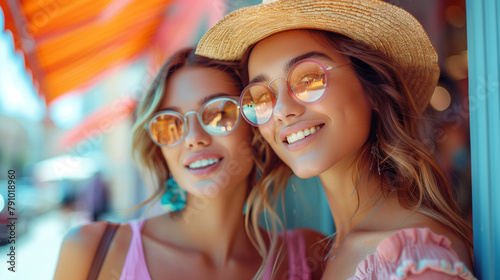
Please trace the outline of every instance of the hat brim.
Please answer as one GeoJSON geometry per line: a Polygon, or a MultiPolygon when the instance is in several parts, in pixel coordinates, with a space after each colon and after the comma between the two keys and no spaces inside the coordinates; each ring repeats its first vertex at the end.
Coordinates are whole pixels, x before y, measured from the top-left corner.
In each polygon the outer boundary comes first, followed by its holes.
{"type": "Polygon", "coordinates": [[[414,97],[418,109],[421,113],[426,107],[438,81],[439,74],[438,57],[436,51],[423,27],[413,16],[403,9],[379,0],[315,0],[285,1],[284,0],[251,6],[237,10],[227,15],[209,30],[202,38],[197,47],[196,53],[209,58],[228,61],[239,61],[249,47],[263,39],[279,32],[298,29],[315,29],[328,31],[340,34],[378,50],[385,54],[390,62],[395,64],[401,70],[407,86],[414,97]]]}

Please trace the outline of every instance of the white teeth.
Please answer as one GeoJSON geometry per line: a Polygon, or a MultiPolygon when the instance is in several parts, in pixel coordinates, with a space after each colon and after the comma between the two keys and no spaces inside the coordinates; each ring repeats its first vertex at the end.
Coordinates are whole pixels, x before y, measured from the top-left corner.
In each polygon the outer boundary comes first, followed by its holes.
{"type": "Polygon", "coordinates": [[[207,166],[212,165],[220,161],[216,158],[213,159],[205,159],[196,161],[190,164],[189,165],[188,167],[193,169],[196,168],[202,168],[207,166]]]}
{"type": "Polygon", "coordinates": [[[301,131],[296,132],[291,134],[286,137],[288,143],[291,144],[303,139],[308,136],[313,134],[320,129],[320,126],[312,126],[314,127],[307,128],[301,131]]]}
{"type": "Polygon", "coordinates": [[[305,136],[305,135],[304,131],[299,131],[298,133],[297,131],[297,136],[299,140],[303,139],[305,136]]]}

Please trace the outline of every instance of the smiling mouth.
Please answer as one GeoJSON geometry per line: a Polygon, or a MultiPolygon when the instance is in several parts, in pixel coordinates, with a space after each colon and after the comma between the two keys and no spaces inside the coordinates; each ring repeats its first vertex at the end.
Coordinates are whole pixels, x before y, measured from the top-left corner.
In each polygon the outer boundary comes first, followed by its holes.
{"type": "Polygon", "coordinates": [[[285,143],[292,144],[309,136],[314,134],[321,129],[324,125],[325,124],[322,124],[314,126],[295,132],[287,136],[285,140],[282,141],[285,143]]]}
{"type": "Polygon", "coordinates": [[[190,169],[201,169],[206,167],[211,166],[221,161],[223,159],[221,158],[212,158],[208,159],[198,160],[193,162],[187,166],[186,167],[190,169]]]}

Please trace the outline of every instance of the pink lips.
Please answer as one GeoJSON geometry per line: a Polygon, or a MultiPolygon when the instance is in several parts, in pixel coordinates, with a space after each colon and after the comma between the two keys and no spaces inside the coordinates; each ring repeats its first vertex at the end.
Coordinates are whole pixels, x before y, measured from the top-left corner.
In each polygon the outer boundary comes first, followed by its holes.
{"type": "Polygon", "coordinates": [[[192,169],[188,168],[188,171],[195,176],[200,177],[204,177],[209,175],[215,171],[219,166],[221,164],[222,160],[216,163],[202,168],[192,169]]]}
{"type": "Polygon", "coordinates": [[[222,155],[221,155],[217,153],[199,153],[188,157],[184,165],[187,170],[192,174],[195,176],[200,177],[204,177],[209,175],[215,171],[220,165],[223,159],[222,155]],[[211,165],[204,167],[194,169],[190,168],[189,169],[189,165],[195,162],[200,160],[204,160],[204,159],[208,160],[209,159],[219,159],[219,161],[211,165]]]}

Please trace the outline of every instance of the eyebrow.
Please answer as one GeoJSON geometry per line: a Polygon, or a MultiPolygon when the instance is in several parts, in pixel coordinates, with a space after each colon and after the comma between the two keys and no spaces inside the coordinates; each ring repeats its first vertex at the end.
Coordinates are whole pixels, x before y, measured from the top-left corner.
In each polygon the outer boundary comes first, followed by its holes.
{"type": "MultiPolygon", "coordinates": [[[[203,98],[198,101],[198,104],[200,107],[207,102],[213,99],[220,97],[231,96],[231,95],[221,92],[217,92],[219,93],[215,93],[203,98]]],[[[161,111],[180,111],[180,108],[176,106],[168,106],[170,107],[165,107],[158,110],[158,112],[161,111]]]]}
{"type": "MultiPolygon", "coordinates": [[[[295,57],[291,59],[284,65],[283,69],[285,73],[288,73],[294,65],[302,60],[309,58],[321,58],[331,60],[335,63],[335,60],[326,54],[321,52],[316,51],[312,51],[295,57]]],[[[270,79],[269,78],[268,76],[264,74],[259,74],[250,81],[249,84],[253,83],[262,82],[270,79]]]]}
{"type": "Polygon", "coordinates": [[[221,92],[217,92],[219,93],[215,93],[204,98],[199,100],[198,105],[201,106],[207,102],[213,99],[220,97],[230,96],[229,94],[221,92]]]}

